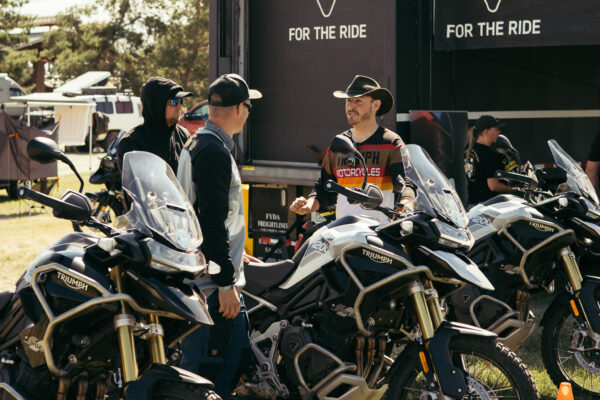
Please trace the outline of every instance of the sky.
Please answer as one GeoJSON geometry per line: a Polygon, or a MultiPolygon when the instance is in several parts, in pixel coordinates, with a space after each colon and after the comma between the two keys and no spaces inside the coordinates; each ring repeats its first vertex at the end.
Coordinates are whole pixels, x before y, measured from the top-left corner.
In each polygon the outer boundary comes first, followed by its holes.
{"type": "Polygon", "coordinates": [[[30,0],[20,9],[24,14],[31,15],[35,15],[40,17],[53,16],[57,13],[65,10],[69,7],[76,5],[86,3],[88,3],[92,0],[30,0]]]}

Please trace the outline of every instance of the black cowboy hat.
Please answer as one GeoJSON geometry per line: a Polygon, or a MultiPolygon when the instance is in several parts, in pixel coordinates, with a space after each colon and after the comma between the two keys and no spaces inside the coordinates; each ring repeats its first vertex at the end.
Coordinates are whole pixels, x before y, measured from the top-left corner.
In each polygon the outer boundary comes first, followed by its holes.
{"type": "Polygon", "coordinates": [[[333,93],[334,97],[344,99],[361,97],[367,95],[373,98],[381,101],[381,105],[377,112],[377,117],[390,111],[394,104],[393,97],[390,91],[381,87],[377,81],[369,77],[360,75],[356,75],[353,80],[347,88],[345,92],[338,90],[333,93]]]}

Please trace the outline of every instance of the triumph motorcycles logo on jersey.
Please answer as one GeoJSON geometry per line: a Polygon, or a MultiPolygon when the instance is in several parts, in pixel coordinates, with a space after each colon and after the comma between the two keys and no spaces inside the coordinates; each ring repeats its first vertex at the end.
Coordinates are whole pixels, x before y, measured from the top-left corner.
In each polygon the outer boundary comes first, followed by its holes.
{"type": "Polygon", "coordinates": [[[362,254],[367,257],[372,261],[382,264],[392,264],[393,260],[392,258],[364,249],[362,249],[362,254]]]}
{"type": "Polygon", "coordinates": [[[80,290],[84,290],[84,291],[88,289],[88,284],[86,284],[70,276],[60,272],[57,272],[58,276],[59,279],[63,282],[69,287],[73,289],[80,290]]]}

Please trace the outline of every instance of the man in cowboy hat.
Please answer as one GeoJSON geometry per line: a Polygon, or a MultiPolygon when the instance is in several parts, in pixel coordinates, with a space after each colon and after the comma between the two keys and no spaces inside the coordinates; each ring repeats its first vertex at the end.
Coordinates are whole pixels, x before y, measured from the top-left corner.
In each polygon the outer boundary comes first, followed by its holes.
{"type": "MultiPolygon", "coordinates": [[[[402,159],[400,149],[404,144],[400,136],[390,130],[379,125],[377,118],[391,110],[393,106],[393,96],[387,89],[380,87],[377,81],[369,77],[357,75],[345,91],[335,91],[333,95],[346,101],[346,117],[351,128],[341,134],[352,140],[365,159],[368,172],[368,182],[377,185],[383,192],[382,206],[393,208],[395,195],[402,187],[399,177],[404,175],[402,159]]],[[[368,211],[355,204],[350,204],[345,196],[341,196],[325,191],[324,186],[329,178],[346,187],[357,187],[362,183],[363,175],[361,167],[348,165],[346,159],[328,150],[322,162],[321,177],[315,184],[313,190],[307,198],[299,197],[292,204],[290,209],[298,214],[303,215],[314,211],[325,210],[331,206],[336,205],[336,218],[356,214],[368,214],[386,223],[389,219],[379,211],[368,211]]],[[[414,191],[408,185],[401,195],[398,207],[412,208],[414,201],[414,191]]]]}

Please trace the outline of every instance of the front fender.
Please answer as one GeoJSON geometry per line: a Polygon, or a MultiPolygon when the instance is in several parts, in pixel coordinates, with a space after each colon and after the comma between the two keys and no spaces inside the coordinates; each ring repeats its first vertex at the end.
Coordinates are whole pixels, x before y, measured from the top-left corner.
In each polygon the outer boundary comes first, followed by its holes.
{"type": "MultiPolygon", "coordinates": [[[[454,335],[480,336],[492,339],[498,336],[492,332],[472,326],[455,322],[443,321],[433,337],[428,342],[428,351],[421,345],[415,342],[410,343],[395,361],[390,370],[390,377],[394,373],[397,368],[404,368],[408,365],[409,360],[419,360],[418,352],[422,351],[426,354],[427,362],[434,367],[442,393],[449,396],[455,396],[462,397],[467,391],[466,379],[461,369],[453,365],[449,349],[449,342],[454,335]]],[[[433,377],[425,375],[429,383],[434,381],[433,377]]]]}
{"type": "Polygon", "coordinates": [[[141,376],[135,381],[128,384],[125,389],[125,399],[130,400],[151,400],[153,388],[158,381],[169,382],[183,382],[213,388],[213,383],[207,379],[183,369],[171,366],[158,364],[153,364],[146,373],[141,376]]]}

